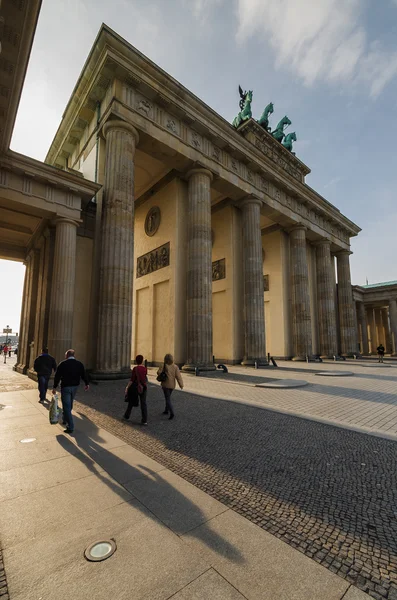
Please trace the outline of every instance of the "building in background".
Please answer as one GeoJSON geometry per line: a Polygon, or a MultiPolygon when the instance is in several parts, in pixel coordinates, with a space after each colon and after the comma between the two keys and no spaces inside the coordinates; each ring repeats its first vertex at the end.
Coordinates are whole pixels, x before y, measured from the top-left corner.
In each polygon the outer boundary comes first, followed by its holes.
{"type": "Polygon", "coordinates": [[[363,355],[377,355],[376,349],[381,343],[385,348],[386,353],[397,356],[397,281],[392,281],[361,286],[353,286],[353,295],[356,303],[357,321],[357,327],[360,351],[363,355]]]}

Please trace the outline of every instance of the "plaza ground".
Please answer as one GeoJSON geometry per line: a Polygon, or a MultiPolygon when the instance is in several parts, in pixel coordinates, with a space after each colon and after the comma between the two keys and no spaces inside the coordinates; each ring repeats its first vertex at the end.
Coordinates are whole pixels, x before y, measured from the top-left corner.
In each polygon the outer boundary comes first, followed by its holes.
{"type": "MultiPolygon", "coordinates": [[[[150,426],[141,429],[137,409],[129,423],[122,423],[124,382],[101,382],[85,394],[81,389],[76,406],[76,436],[64,436],[61,426],[49,426],[47,408],[38,404],[35,384],[1,364],[0,427],[0,537],[10,600],[68,598],[170,598],[327,599],[361,600],[367,597],[397,599],[396,449],[397,423],[397,362],[381,365],[371,361],[332,364],[281,364],[281,368],[254,371],[235,367],[225,376],[218,373],[205,377],[185,376],[185,390],[174,394],[176,418],[170,422],[162,415],[163,397],[151,369],[148,401],[150,426]],[[101,537],[115,537],[118,548],[113,557],[102,563],[88,563],[83,557],[84,548],[101,537]],[[307,387],[280,389],[254,387],[272,379],[307,380],[307,387]],[[355,373],[351,376],[331,377],[334,370],[355,373]],[[21,438],[36,437],[36,442],[20,444],[21,438]],[[314,373],[320,370],[330,374],[322,378],[314,373]]],[[[6,589],[0,572],[0,595],[6,589]]]]}

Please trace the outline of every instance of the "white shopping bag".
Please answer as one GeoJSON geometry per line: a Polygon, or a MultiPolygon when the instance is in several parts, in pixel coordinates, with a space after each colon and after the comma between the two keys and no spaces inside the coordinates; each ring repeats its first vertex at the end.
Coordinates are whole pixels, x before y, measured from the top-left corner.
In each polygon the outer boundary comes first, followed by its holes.
{"type": "Polygon", "coordinates": [[[50,424],[57,424],[58,422],[59,417],[58,402],[58,394],[54,394],[52,397],[50,405],[49,414],[49,418],[50,424]]]}

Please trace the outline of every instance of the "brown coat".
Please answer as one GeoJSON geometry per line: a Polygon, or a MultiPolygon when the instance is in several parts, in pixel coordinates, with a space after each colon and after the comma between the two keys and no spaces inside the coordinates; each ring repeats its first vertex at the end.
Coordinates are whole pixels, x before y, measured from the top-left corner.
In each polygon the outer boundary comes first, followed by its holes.
{"type": "MultiPolygon", "coordinates": [[[[161,386],[165,388],[171,389],[175,389],[176,385],[176,382],[178,382],[180,388],[183,389],[183,380],[178,366],[174,363],[170,365],[165,364],[165,370],[167,374],[167,379],[163,382],[161,382],[161,386]]],[[[159,375],[163,370],[164,365],[158,368],[157,374],[159,375]]]]}

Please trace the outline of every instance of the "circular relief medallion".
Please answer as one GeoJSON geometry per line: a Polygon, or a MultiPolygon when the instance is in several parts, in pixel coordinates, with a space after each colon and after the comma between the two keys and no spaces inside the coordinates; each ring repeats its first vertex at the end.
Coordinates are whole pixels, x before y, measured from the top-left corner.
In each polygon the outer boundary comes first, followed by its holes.
{"type": "Polygon", "coordinates": [[[145,233],[150,237],[154,236],[158,229],[160,224],[161,218],[160,208],[157,206],[153,206],[148,212],[146,216],[145,223],[145,233]]]}

